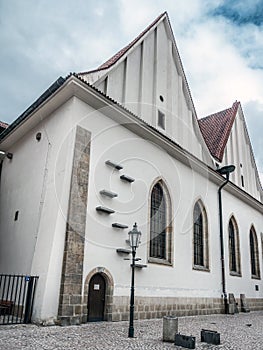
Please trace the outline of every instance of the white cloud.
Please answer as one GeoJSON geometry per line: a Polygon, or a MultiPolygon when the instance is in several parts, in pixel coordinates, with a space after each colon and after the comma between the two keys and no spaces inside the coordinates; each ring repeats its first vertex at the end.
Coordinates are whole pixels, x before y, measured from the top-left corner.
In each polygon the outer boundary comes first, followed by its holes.
{"type": "Polygon", "coordinates": [[[194,99],[199,116],[203,116],[228,107],[237,99],[244,103],[253,99],[263,100],[263,87],[262,83],[263,77],[263,71],[250,68],[245,58],[241,56],[237,48],[231,43],[231,39],[224,34],[227,30],[227,24],[218,22],[208,21],[195,27],[194,33],[185,39],[182,38],[182,43],[180,46],[184,64],[186,68],[187,74],[194,99]]]}

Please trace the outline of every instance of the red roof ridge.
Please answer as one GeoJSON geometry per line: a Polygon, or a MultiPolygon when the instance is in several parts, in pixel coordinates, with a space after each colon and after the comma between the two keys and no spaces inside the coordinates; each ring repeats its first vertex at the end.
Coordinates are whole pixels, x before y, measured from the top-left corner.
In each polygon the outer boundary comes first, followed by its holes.
{"type": "Polygon", "coordinates": [[[10,125],[2,121],[0,121],[0,127],[5,129],[10,125]]]}
{"type": "Polygon", "coordinates": [[[202,134],[210,152],[212,155],[214,157],[221,162],[223,158],[224,150],[228,140],[237,112],[241,102],[235,101],[231,107],[198,120],[199,126],[202,134]]]}
{"type": "Polygon", "coordinates": [[[120,50],[105,62],[102,64],[96,69],[85,72],[83,72],[77,73],[81,75],[98,71],[110,68],[112,66],[123,56],[128,52],[130,48],[138,42],[154,25],[159,22],[159,21],[164,15],[168,16],[167,12],[166,11],[161,14],[144,30],[133,40],[130,43],[120,50]]]}

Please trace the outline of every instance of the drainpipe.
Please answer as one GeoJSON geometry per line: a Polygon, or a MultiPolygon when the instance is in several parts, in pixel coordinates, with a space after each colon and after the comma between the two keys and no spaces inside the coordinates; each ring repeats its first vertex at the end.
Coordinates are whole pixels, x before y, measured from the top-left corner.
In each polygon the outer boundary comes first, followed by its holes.
{"type": "Polygon", "coordinates": [[[223,227],[222,206],[222,196],[221,191],[225,185],[229,182],[229,176],[228,176],[225,182],[219,187],[218,191],[219,211],[219,215],[220,235],[220,243],[221,263],[222,283],[222,290],[224,301],[224,310],[226,315],[228,313],[227,306],[227,299],[226,288],[225,273],[225,269],[224,250],[224,246],[223,227]]]}
{"type": "Polygon", "coordinates": [[[225,185],[229,182],[229,177],[230,173],[234,171],[236,166],[230,165],[217,170],[221,175],[226,175],[226,179],[219,188],[218,191],[219,212],[220,242],[221,265],[222,281],[222,290],[224,301],[224,311],[226,315],[228,312],[228,305],[227,301],[226,284],[225,270],[224,249],[224,244],[223,229],[223,225],[222,204],[222,196],[221,191],[225,185]]]}

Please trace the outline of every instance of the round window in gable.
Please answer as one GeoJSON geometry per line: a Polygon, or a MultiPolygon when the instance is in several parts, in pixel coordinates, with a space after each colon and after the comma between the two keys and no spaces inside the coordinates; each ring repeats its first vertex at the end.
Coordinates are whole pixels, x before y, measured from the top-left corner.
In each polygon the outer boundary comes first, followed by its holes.
{"type": "Polygon", "coordinates": [[[159,96],[159,97],[162,103],[163,101],[164,103],[164,99],[162,95],[159,96]]]}

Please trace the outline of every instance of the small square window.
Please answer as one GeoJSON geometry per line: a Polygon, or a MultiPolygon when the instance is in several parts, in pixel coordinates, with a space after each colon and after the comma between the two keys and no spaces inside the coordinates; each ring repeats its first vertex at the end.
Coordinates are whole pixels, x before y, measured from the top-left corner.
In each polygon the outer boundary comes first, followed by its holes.
{"type": "Polygon", "coordinates": [[[158,126],[165,130],[165,114],[158,110],[158,126]]]}

